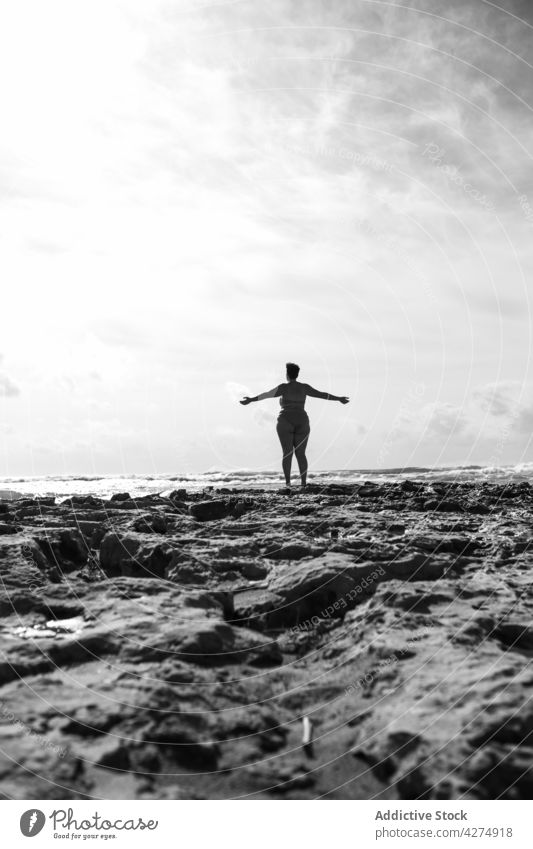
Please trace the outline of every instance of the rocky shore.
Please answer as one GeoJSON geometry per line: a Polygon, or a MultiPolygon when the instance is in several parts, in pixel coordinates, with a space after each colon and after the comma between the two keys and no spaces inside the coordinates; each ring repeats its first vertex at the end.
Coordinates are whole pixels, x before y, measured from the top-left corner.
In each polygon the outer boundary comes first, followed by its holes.
{"type": "Polygon", "coordinates": [[[292,497],[261,490],[215,490],[131,499],[127,493],[107,499],[76,495],[59,504],[51,497],[0,502],[1,645],[0,668],[0,797],[6,799],[161,798],[307,798],[456,799],[530,798],[533,790],[533,688],[532,489],[529,484],[406,482],[313,487],[292,497]]]}

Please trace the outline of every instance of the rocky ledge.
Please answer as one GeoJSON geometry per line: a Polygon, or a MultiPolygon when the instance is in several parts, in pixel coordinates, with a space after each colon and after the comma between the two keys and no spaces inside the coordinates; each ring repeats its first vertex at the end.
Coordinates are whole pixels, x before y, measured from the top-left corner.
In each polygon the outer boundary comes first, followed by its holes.
{"type": "Polygon", "coordinates": [[[1,635],[0,682],[0,796],[5,799],[162,798],[311,798],[454,799],[530,798],[533,788],[533,727],[532,520],[533,490],[528,484],[404,483],[317,486],[292,497],[265,491],[223,490],[131,498],[125,493],[108,500],[75,496],[57,505],[53,499],[26,499],[0,504],[1,635]]]}

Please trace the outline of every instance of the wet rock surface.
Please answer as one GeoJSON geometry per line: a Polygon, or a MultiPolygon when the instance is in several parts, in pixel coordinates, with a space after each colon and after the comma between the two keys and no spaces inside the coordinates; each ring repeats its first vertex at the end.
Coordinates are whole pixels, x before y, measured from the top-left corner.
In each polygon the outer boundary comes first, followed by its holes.
{"type": "Polygon", "coordinates": [[[136,499],[123,492],[108,502],[93,496],[74,496],[58,504],[52,499],[19,499],[0,505],[0,647],[0,796],[7,799],[86,798],[407,798],[529,798],[533,788],[533,688],[532,489],[526,484],[404,483],[316,486],[291,497],[263,490],[185,492],[136,499]],[[303,716],[313,725],[313,746],[302,746],[303,716]]]}

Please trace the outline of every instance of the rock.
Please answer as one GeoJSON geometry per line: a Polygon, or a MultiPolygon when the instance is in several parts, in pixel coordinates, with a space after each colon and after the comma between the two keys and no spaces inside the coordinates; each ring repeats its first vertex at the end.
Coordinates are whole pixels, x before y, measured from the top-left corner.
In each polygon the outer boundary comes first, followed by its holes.
{"type": "Polygon", "coordinates": [[[380,567],[372,563],[356,564],[350,555],[330,554],[306,562],[287,570],[280,566],[270,575],[268,587],[272,594],[282,599],[283,603],[269,618],[287,624],[293,624],[307,617],[320,616],[342,617],[347,610],[359,603],[364,596],[375,589],[375,582],[380,576],[380,567]]]}
{"type": "Polygon", "coordinates": [[[18,532],[0,534],[0,629],[2,638],[0,720],[4,758],[0,768],[3,795],[17,799],[80,798],[281,798],[530,799],[532,787],[533,735],[531,654],[532,650],[533,490],[529,487],[438,481],[430,487],[429,476],[420,481],[314,486],[291,502],[277,492],[234,488],[167,498],[155,495],[111,501],[75,496],[62,503],[24,498],[10,503],[0,520],[18,532]],[[311,717],[316,730],[313,752],[302,750],[302,718],[311,717]],[[481,504],[489,513],[468,509],[481,504]]]}
{"type": "Polygon", "coordinates": [[[387,591],[381,593],[380,597],[384,605],[399,610],[414,613],[428,614],[436,607],[440,605],[452,605],[455,597],[454,588],[449,586],[434,588],[434,585],[421,582],[414,584],[395,581],[387,591]]]}
{"type": "Polygon", "coordinates": [[[500,622],[493,632],[493,634],[497,639],[501,640],[504,645],[510,648],[514,648],[529,651],[533,650],[533,625],[529,622],[524,623],[514,622],[500,622]]]}
{"type": "Polygon", "coordinates": [[[227,578],[228,573],[231,572],[246,579],[255,581],[264,579],[269,573],[269,567],[262,563],[251,560],[242,560],[235,558],[220,560],[213,560],[210,565],[212,569],[218,574],[222,574],[227,578]]]}
{"type": "Polygon", "coordinates": [[[213,615],[212,611],[203,611],[194,607],[187,615],[184,608],[179,622],[169,621],[154,635],[151,620],[139,619],[130,625],[124,625],[124,634],[132,637],[122,648],[121,656],[127,661],[160,662],[171,656],[176,660],[206,666],[217,666],[244,662],[260,666],[267,666],[280,664],[282,657],[276,641],[264,639],[253,632],[241,628],[237,629],[213,615]]]}
{"type": "Polygon", "coordinates": [[[131,500],[131,495],[127,492],[123,492],[121,493],[115,493],[111,496],[110,501],[113,502],[122,502],[131,500]]]}
{"type": "Polygon", "coordinates": [[[303,543],[298,542],[279,545],[275,543],[270,544],[265,552],[265,556],[274,560],[299,560],[305,558],[316,557],[324,553],[325,549],[316,547],[303,543]]]}
{"type": "Polygon", "coordinates": [[[104,522],[95,520],[80,519],[77,523],[77,527],[82,536],[86,546],[92,549],[99,549],[100,544],[108,529],[108,524],[104,522]]]}
{"type": "Polygon", "coordinates": [[[467,555],[473,553],[479,549],[480,544],[477,540],[463,536],[446,534],[444,535],[427,533],[414,535],[409,537],[409,544],[432,553],[454,553],[460,555],[467,555]]]}
{"type": "Polygon", "coordinates": [[[63,510],[72,510],[77,513],[81,512],[80,508],[82,508],[84,512],[93,508],[99,508],[105,505],[104,500],[88,494],[82,495],[74,495],[64,500],[60,505],[63,510]]]}
{"type": "Polygon", "coordinates": [[[208,592],[189,592],[181,598],[184,608],[200,608],[204,610],[215,610],[226,619],[231,618],[234,609],[232,593],[224,590],[211,590],[208,592]]]}
{"type": "Polygon", "coordinates": [[[412,581],[417,580],[436,580],[442,577],[454,562],[449,556],[443,555],[434,555],[430,557],[419,553],[413,553],[402,557],[398,557],[382,565],[386,572],[387,576],[397,578],[404,578],[412,581]]]}
{"type": "Polygon", "coordinates": [[[201,584],[206,582],[209,578],[211,574],[211,570],[204,563],[192,561],[182,562],[171,559],[166,571],[167,579],[177,584],[201,584]]]}
{"type": "MultiPolygon", "coordinates": [[[[467,780],[476,771],[471,767],[482,747],[491,750],[494,745],[511,744],[529,746],[533,729],[533,715],[525,699],[532,676],[511,658],[502,654],[495,644],[481,637],[476,651],[458,641],[439,646],[435,630],[421,624],[418,635],[412,628],[413,637],[406,644],[411,653],[400,661],[395,656],[401,646],[398,627],[404,628],[401,619],[396,621],[391,609],[382,626],[388,645],[370,667],[364,679],[370,682],[370,693],[377,706],[359,729],[354,753],[364,758],[381,778],[396,788],[401,798],[456,798],[459,791],[466,798],[488,798],[486,789],[467,780]]],[[[370,604],[379,605],[381,593],[389,592],[385,584],[370,604]]],[[[361,691],[356,685],[350,692],[351,697],[361,691]]],[[[465,624],[464,616],[459,613],[457,621],[465,624]]],[[[453,610],[453,601],[442,609],[453,610]]]]}
{"type": "Polygon", "coordinates": [[[480,501],[468,501],[465,505],[464,509],[469,513],[480,514],[484,515],[488,514],[492,511],[489,506],[480,501]]]}
{"type": "Polygon", "coordinates": [[[34,534],[34,539],[44,554],[49,563],[53,566],[57,566],[60,572],[69,572],[81,567],[87,562],[88,554],[88,547],[82,535],[76,530],[69,528],[63,528],[45,527],[34,534]]]}
{"type": "Polygon", "coordinates": [[[179,716],[165,716],[161,722],[160,718],[145,730],[146,741],[156,743],[156,751],[162,752],[172,761],[194,770],[212,770],[216,768],[219,755],[219,748],[217,744],[212,742],[203,742],[196,729],[188,727],[179,716]]]}
{"type": "Polygon", "coordinates": [[[237,500],[231,510],[231,514],[235,519],[239,519],[253,508],[253,506],[249,500],[237,500]]]}
{"type": "Polygon", "coordinates": [[[109,532],[103,538],[100,548],[100,563],[101,567],[107,575],[126,575],[136,577],[164,578],[168,567],[172,559],[173,549],[166,543],[155,542],[152,536],[131,532],[124,534],[109,532]]]}
{"type": "MultiPolygon", "coordinates": [[[[283,604],[283,599],[268,590],[261,588],[257,589],[253,588],[235,593],[233,601],[234,603],[234,610],[232,622],[239,626],[247,625],[245,626],[260,630],[264,630],[269,623],[269,615],[274,614],[283,604]]],[[[275,614],[271,619],[275,621],[275,614]]]]}
{"type": "Polygon", "coordinates": [[[44,657],[49,657],[55,667],[58,666],[63,667],[75,664],[90,662],[111,655],[115,655],[119,653],[122,643],[121,637],[111,625],[92,628],[88,628],[80,634],[51,643],[43,642],[40,649],[44,657]]]}
{"type": "Polygon", "coordinates": [[[209,627],[203,628],[189,634],[180,647],[179,657],[188,661],[208,665],[216,665],[223,663],[247,662],[259,666],[265,666],[278,665],[282,660],[282,656],[276,641],[269,638],[264,640],[253,632],[242,628],[236,629],[229,624],[221,623],[210,623],[209,627]]]}
{"type": "Polygon", "coordinates": [[[475,750],[465,763],[464,777],[450,788],[449,796],[456,795],[456,789],[468,791],[470,786],[479,787],[481,797],[487,799],[494,799],[499,798],[517,800],[530,798],[533,791],[533,747],[519,747],[494,743],[490,747],[475,750]]]}
{"type": "Polygon", "coordinates": [[[146,533],[154,533],[165,534],[168,529],[168,524],[165,515],[161,513],[155,513],[141,516],[135,519],[132,526],[135,531],[146,533]]]}
{"type": "Polygon", "coordinates": [[[7,523],[0,522],[0,535],[10,535],[18,533],[21,528],[17,526],[7,523]]]}
{"type": "Polygon", "coordinates": [[[13,641],[5,653],[0,661],[0,686],[17,679],[35,675],[40,672],[50,671],[53,667],[53,663],[50,659],[41,655],[30,646],[30,644],[23,641],[13,641]]]}
{"type": "Polygon", "coordinates": [[[223,525],[220,530],[225,535],[235,536],[239,537],[242,536],[249,537],[253,536],[257,533],[260,533],[263,529],[263,525],[260,523],[253,523],[249,522],[245,523],[237,522],[233,524],[223,525]]]}
{"type": "Polygon", "coordinates": [[[231,507],[227,500],[208,500],[210,501],[197,502],[190,505],[189,510],[190,515],[195,519],[202,522],[220,519],[228,516],[231,511],[231,507]]]}
{"type": "Polygon", "coordinates": [[[168,497],[171,501],[175,501],[184,502],[188,499],[188,492],[184,489],[176,489],[171,492],[168,497]]]}
{"type": "Polygon", "coordinates": [[[99,660],[103,656],[119,653],[120,642],[114,630],[104,627],[91,629],[75,637],[69,636],[56,641],[48,638],[39,639],[35,635],[31,642],[23,640],[10,643],[0,665],[0,684],[5,684],[10,681],[63,667],[99,660]]]}
{"type": "Polygon", "coordinates": [[[257,563],[253,561],[247,561],[239,565],[239,571],[243,577],[249,580],[256,581],[264,578],[269,574],[269,569],[265,565],[257,563]]]}
{"type": "Polygon", "coordinates": [[[462,506],[460,502],[455,500],[443,500],[437,502],[437,506],[434,508],[439,512],[453,512],[462,513],[462,506]]]}
{"type": "Polygon", "coordinates": [[[0,614],[5,615],[15,611],[22,613],[32,609],[35,602],[34,593],[47,584],[46,571],[49,565],[41,549],[31,537],[14,538],[10,536],[5,536],[0,539],[0,614]]]}
{"type": "Polygon", "coordinates": [[[106,751],[102,754],[96,762],[97,766],[108,769],[115,769],[122,773],[129,770],[131,765],[130,750],[122,743],[117,744],[114,740],[106,751]]]}

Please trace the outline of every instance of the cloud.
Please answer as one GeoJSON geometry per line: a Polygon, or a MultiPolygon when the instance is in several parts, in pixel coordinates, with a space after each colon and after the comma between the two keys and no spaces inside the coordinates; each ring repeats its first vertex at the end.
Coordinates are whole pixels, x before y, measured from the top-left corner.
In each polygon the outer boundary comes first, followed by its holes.
{"type": "Polygon", "coordinates": [[[226,392],[232,401],[238,401],[245,396],[250,395],[250,390],[248,386],[232,381],[226,381],[225,388],[226,392]]]}
{"type": "Polygon", "coordinates": [[[520,433],[525,433],[531,435],[533,432],[533,403],[528,406],[525,406],[519,409],[516,416],[515,428],[520,433]]]}
{"type": "Polygon", "coordinates": [[[121,319],[102,319],[91,322],[90,329],[92,334],[105,344],[112,347],[137,348],[144,348],[152,343],[148,328],[144,327],[139,327],[138,321],[131,322],[121,319]]]}
{"type": "Polygon", "coordinates": [[[215,436],[218,437],[233,439],[240,439],[244,434],[244,430],[230,426],[217,426],[214,431],[215,436]]]}
{"type": "MultiPolygon", "coordinates": [[[[153,408],[159,447],[178,439],[200,468],[205,447],[198,432],[198,419],[205,414],[221,426],[239,426],[237,399],[275,385],[274,367],[292,357],[303,364],[312,384],[360,397],[357,416],[372,423],[359,459],[363,466],[377,453],[377,437],[393,425],[390,462],[402,462],[410,436],[425,433],[422,456],[429,462],[448,433],[466,455],[469,439],[494,432],[513,412],[513,388],[493,384],[498,373],[517,376],[516,400],[529,366],[530,311],[526,284],[533,274],[532,229],[525,210],[533,203],[533,173],[530,160],[530,29],[510,12],[526,15],[527,3],[508,2],[509,13],[481,0],[381,3],[325,0],[167,4],[166,0],[94,0],[81,11],[66,0],[28,0],[0,12],[0,74],[15,83],[1,90],[0,259],[10,286],[10,309],[0,316],[0,338],[31,401],[35,426],[54,434],[53,410],[64,410],[72,433],[79,433],[90,405],[112,403],[125,419],[138,425],[153,408]],[[406,395],[415,362],[435,404],[396,419],[398,398],[406,395]],[[445,171],[423,154],[428,143],[442,148],[445,171]],[[495,205],[492,212],[478,201],[484,194],[495,205]],[[471,398],[473,376],[483,387],[471,398]]],[[[246,464],[252,445],[272,425],[275,404],[246,415],[246,437],[227,457],[246,464]]],[[[339,467],[352,453],[354,427],[336,430],[338,411],[329,409],[323,421],[333,449],[324,462],[339,467]]],[[[526,433],[531,424],[530,403],[521,400],[512,431],[526,433]]],[[[0,394],[15,397],[17,386],[4,377],[0,394]]],[[[175,452],[160,448],[167,468],[175,464],[175,452]]],[[[80,451],[90,443],[82,428],[80,451]]],[[[10,417],[23,405],[8,404],[10,417]]]]}
{"type": "Polygon", "coordinates": [[[438,403],[424,407],[422,411],[422,415],[425,422],[424,432],[430,437],[447,438],[464,434],[468,426],[468,419],[462,408],[460,408],[448,403],[438,403]]]}
{"type": "Polygon", "coordinates": [[[481,407],[485,411],[495,418],[503,420],[503,426],[507,441],[511,439],[513,434],[531,434],[533,430],[533,387],[529,384],[521,384],[517,381],[510,380],[492,383],[479,388],[473,392],[473,398],[481,407]]]}
{"type": "Polygon", "coordinates": [[[12,381],[8,376],[4,374],[0,374],[0,397],[16,397],[20,395],[20,390],[17,384],[12,381]]]}
{"type": "Polygon", "coordinates": [[[487,384],[474,390],[472,394],[473,399],[478,402],[481,408],[493,416],[508,416],[516,410],[517,403],[516,396],[520,388],[520,384],[515,381],[488,383],[487,384]]]}
{"type": "Polygon", "coordinates": [[[254,405],[254,409],[252,411],[252,421],[261,428],[274,426],[276,421],[277,415],[267,409],[264,409],[258,406],[254,405]]]}

